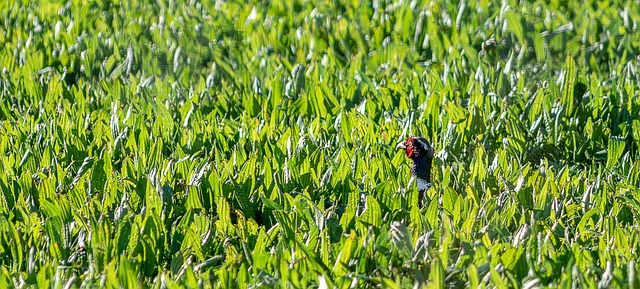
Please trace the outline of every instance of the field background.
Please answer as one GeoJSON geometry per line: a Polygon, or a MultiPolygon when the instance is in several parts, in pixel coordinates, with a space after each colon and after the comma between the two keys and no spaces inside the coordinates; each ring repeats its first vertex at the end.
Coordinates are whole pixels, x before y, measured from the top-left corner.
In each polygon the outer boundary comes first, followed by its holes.
{"type": "Polygon", "coordinates": [[[70,288],[285,287],[355,288],[462,287],[541,287],[582,288],[639,287],[640,147],[640,5],[638,1],[373,1],[341,0],[311,1],[222,1],[80,0],[35,2],[26,0],[0,2],[0,287],[70,288]],[[407,186],[411,162],[392,148],[409,135],[425,136],[435,146],[434,187],[428,191],[427,207],[418,209],[416,186],[407,186]]]}

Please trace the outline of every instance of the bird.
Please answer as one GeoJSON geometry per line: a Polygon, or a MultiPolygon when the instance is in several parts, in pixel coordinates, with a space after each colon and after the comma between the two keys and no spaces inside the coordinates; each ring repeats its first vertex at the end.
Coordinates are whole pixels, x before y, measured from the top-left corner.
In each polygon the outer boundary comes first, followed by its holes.
{"type": "Polygon", "coordinates": [[[413,161],[411,172],[411,178],[415,178],[417,180],[418,192],[418,203],[421,208],[425,192],[432,186],[431,179],[431,173],[432,163],[434,156],[434,149],[426,139],[422,137],[408,137],[407,139],[397,144],[396,150],[404,150],[407,157],[413,161]]]}

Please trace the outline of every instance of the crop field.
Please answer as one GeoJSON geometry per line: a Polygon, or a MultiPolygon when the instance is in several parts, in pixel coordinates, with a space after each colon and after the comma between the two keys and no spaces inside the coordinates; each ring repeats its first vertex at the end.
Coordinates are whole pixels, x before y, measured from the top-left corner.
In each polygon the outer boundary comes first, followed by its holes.
{"type": "Polygon", "coordinates": [[[0,2],[0,288],[496,288],[640,288],[640,38],[640,2],[636,0],[548,1],[293,0],[211,1],[187,0],[81,0],[49,1],[12,0],[0,2]],[[425,206],[419,207],[416,183],[410,183],[411,160],[394,147],[409,136],[424,136],[434,146],[433,185],[427,192],[425,206]]]}

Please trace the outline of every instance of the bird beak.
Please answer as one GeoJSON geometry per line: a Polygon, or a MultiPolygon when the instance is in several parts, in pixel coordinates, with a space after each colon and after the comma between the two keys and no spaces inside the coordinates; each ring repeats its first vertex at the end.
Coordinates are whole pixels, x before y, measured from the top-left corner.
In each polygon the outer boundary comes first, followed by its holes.
{"type": "Polygon", "coordinates": [[[399,142],[401,143],[398,143],[395,149],[398,150],[404,150],[406,149],[406,145],[405,147],[404,142],[399,142]]]}

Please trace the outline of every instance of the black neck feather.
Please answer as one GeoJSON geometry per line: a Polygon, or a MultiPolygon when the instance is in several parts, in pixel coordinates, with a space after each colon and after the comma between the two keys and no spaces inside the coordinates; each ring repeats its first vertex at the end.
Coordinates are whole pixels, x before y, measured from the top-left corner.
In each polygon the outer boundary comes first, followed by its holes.
{"type": "Polygon", "coordinates": [[[419,158],[414,158],[413,161],[413,167],[412,165],[411,175],[428,182],[431,182],[431,174],[432,158],[425,157],[421,157],[419,158]]]}

